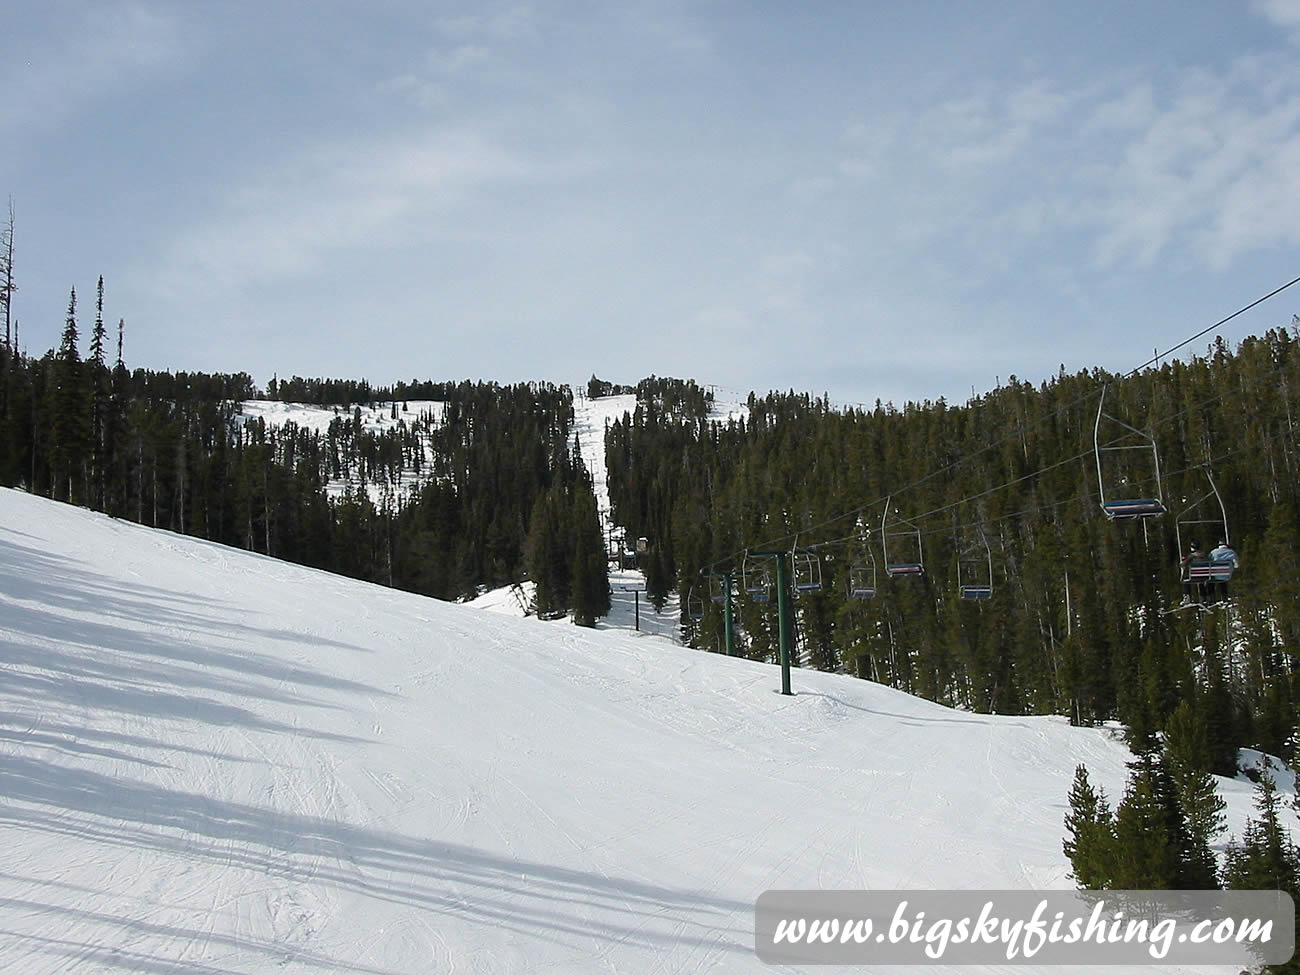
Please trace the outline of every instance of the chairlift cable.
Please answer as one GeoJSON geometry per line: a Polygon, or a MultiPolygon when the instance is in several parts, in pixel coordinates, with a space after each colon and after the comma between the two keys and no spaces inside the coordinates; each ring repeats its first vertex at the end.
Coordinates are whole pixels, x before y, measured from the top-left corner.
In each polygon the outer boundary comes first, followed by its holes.
{"type": "MultiPolygon", "coordinates": [[[[1101,390],[1092,390],[1082,394],[1029,424],[1021,424],[1002,438],[971,451],[956,460],[881,497],[807,528],[760,543],[759,548],[776,547],[791,539],[797,540],[799,534],[815,532],[850,517],[858,517],[896,495],[916,488],[963,465],[975,457],[994,449],[1104,392],[1104,383],[1101,390]]],[[[1119,374],[1119,378],[1129,378],[1226,324],[1299,283],[1300,277],[1296,277],[1196,333],[1127,372],[1119,374]]],[[[974,496],[966,498],[915,517],[919,519],[937,514],[1080,459],[1093,451],[1088,451],[974,496]]],[[[708,569],[745,555],[743,550],[709,564],[708,569]]],[[[1170,421],[1181,413],[1152,423],[1151,428],[1170,421]]],[[[1108,442],[1113,445],[1119,438],[1108,442]]]]}
{"type": "Polygon", "coordinates": [[[1296,277],[1287,283],[1277,288],[1217,322],[1209,326],[1175,346],[1161,353],[1157,352],[1156,356],[1127,373],[1125,377],[1135,375],[1143,369],[1176,352],[1192,342],[1217,329],[1243,314],[1300,282],[1300,277],[1296,277]]]}

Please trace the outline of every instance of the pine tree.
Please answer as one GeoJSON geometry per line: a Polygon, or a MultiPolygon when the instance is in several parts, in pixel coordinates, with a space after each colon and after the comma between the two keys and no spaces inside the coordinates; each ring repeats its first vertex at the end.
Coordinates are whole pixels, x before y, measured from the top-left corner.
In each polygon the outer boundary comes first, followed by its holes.
{"type": "Polygon", "coordinates": [[[1185,844],[1181,857],[1184,864],[1183,886],[1192,889],[1210,889],[1218,886],[1218,867],[1210,844],[1226,827],[1226,803],[1219,795],[1209,768],[1213,760],[1205,719],[1196,712],[1191,702],[1185,700],[1175,709],[1166,728],[1165,745],[1168,767],[1184,828],[1185,844]]]}
{"type": "Polygon", "coordinates": [[[109,400],[111,395],[111,376],[107,368],[105,343],[107,335],[103,317],[104,295],[104,281],[101,274],[97,283],[96,315],[90,350],[90,358],[86,364],[90,394],[90,419],[91,461],[89,495],[96,508],[103,510],[106,502],[108,477],[107,473],[109,448],[108,427],[109,400]]]}
{"type": "MultiPolygon", "coordinates": [[[[1265,773],[1257,783],[1254,802],[1261,818],[1247,822],[1241,844],[1232,841],[1225,852],[1224,878],[1226,887],[1231,890],[1279,890],[1291,895],[1294,901],[1300,902],[1300,852],[1291,841],[1280,820],[1281,799],[1271,776],[1265,773]]],[[[1267,971],[1279,975],[1295,975],[1300,972],[1300,956],[1293,956],[1289,962],[1276,966],[1268,966],[1267,971]]]]}
{"type": "Polygon", "coordinates": [[[596,500],[588,480],[584,479],[575,491],[572,517],[573,535],[573,550],[571,568],[571,585],[573,617],[577,625],[594,626],[597,618],[607,615],[611,606],[606,553],[596,500]]]}
{"type": "Polygon", "coordinates": [[[76,320],[76,288],[71,291],[61,343],[55,359],[53,399],[51,409],[53,430],[52,443],[52,494],[57,499],[73,501],[81,500],[89,427],[88,400],[84,369],[79,350],[79,338],[76,320]]]}
{"type": "Polygon", "coordinates": [[[1236,704],[1227,682],[1221,657],[1217,647],[1212,641],[1207,641],[1203,650],[1204,658],[1205,682],[1202,702],[1199,709],[1204,716],[1213,762],[1210,771],[1218,775],[1233,776],[1237,774],[1237,757],[1242,738],[1236,704]]]}
{"type": "MultiPolygon", "coordinates": [[[[108,378],[108,393],[104,417],[103,437],[105,445],[104,510],[122,518],[127,513],[129,473],[127,467],[128,449],[131,433],[128,427],[129,399],[129,376],[124,361],[124,319],[119,319],[115,364],[108,378]]],[[[218,449],[225,449],[229,434],[212,438],[218,449]]]]}
{"type": "Polygon", "coordinates": [[[104,294],[104,280],[102,274],[98,279],[97,286],[96,317],[90,350],[91,360],[99,366],[104,368],[106,353],[105,348],[106,330],[103,318],[104,294]]]}
{"type": "Polygon", "coordinates": [[[1116,842],[1114,819],[1103,790],[1093,791],[1085,765],[1079,764],[1076,769],[1075,778],[1068,795],[1070,811],[1064,819],[1068,835],[1063,842],[1063,848],[1072,865],[1072,875],[1082,889],[1105,889],[1111,887],[1115,870],[1116,842]]]}
{"type": "Polygon", "coordinates": [[[1300,528],[1295,508],[1289,500],[1280,500],[1269,512],[1268,523],[1261,548],[1261,558],[1257,573],[1261,580],[1260,590],[1266,597],[1271,608],[1272,625],[1280,636],[1282,644],[1292,648],[1300,647],[1300,601],[1295,598],[1296,579],[1300,576],[1300,548],[1297,544],[1300,528]]]}
{"type": "Polygon", "coordinates": [[[1180,874],[1180,846],[1178,838],[1171,829],[1167,796],[1153,763],[1148,755],[1134,771],[1115,815],[1116,853],[1113,887],[1117,889],[1176,889],[1180,874]]]}
{"type": "Polygon", "coordinates": [[[564,612],[568,605],[569,572],[564,543],[564,528],[561,518],[561,505],[557,503],[558,489],[554,487],[535,501],[529,524],[529,532],[525,547],[525,557],[529,576],[535,587],[535,607],[539,618],[552,618],[564,612]]]}
{"type": "Polygon", "coordinates": [[[1280,821],[1281,799],[1272,777],[1266,773],[1258,781],[1255,791],[1255,804],[1260,818],[1247,823],[1241,843],[1230,843],[1225,856],[1224,878],[1228,888],[1236,890],[1283,890],[1295,896],[1300,895],[1300,855],[1280,821]]]}

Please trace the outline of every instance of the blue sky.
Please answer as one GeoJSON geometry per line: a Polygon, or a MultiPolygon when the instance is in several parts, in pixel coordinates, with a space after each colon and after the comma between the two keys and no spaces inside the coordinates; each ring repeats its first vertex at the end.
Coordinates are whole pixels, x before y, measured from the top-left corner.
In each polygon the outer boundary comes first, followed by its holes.
{"type": "MultiPolygon", "coordinates": [[[[0,79],[0,190],[16,207],[14,308],[29,353],[55,346],[73,285],[88,332],[97,275],[106,277],[106,318],[127,320],[127,362],[136,367],[347,377],[582,381],[593,373],[618,382],[672,374],[738,391],[797,388],[849,403],[966,398],[1014,375],[1037,383],[1064,367],[1127,370],[1300,273],[1300,0],[1242,2],[950,3],[568,2],[138,2],[47,0],[11,15],[0,79]]],[[[1300,285],[1225,329],[1228,341],[1289,322],[1300,307],[1300,285]]]]}

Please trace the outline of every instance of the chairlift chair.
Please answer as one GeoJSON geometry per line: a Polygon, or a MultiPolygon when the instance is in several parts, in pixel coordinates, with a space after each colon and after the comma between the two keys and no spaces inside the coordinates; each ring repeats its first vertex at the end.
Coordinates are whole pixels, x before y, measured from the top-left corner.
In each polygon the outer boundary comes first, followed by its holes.
{"type": "Polygon", "coordinates": [[[979,540],[959,553],[957,564],[958,589],[960,598],[971,601],[988,601],[992,595],[992,569],[991,550],[982,529],[979,533],[979,540]]]}
{"type": "Polygon", "coordinates": [[[711,572],[707,574],[710,601],[720,606],[725,604],[727,595],[726,588],[726,574],[718,572],[711,572]]]}
{"type": "Polygon", "coordinates": [[[688,593],[687,600],[687,615],[692,621],[699,622],[704,618],[705,612],[705,606],[704,599],[695,586],[692,586],[688,593]]]}
{"type": "Polygon", "coordinates": [[[850,599],[866,600],[875,598],[877,591],[876,564],[873,555],[869,549],[864,546],[862,557],[850,566],[848,574],[848,595],[850,599]]]}
{"type": "Polygon", "coordinates": [[[814,552],[796,549],[792,550],[791,557],[793,584],[795,594],[813,593],[822,590],[822,575],[820,559],[814,552]]]}
{"type": "MultiPolygon", "coordinates": [[[[1138,519],[1162,515],[1168,510],[1161,496],[1161,481],[1158,450],[1154,438],[1104,412],[1104,405],[1108,386],[1104,386],[1094,426],[1094,449],[1102,510],[1110,520],[1138,519]],[[1134,496],[1134,491],[1126,490],[1117,496],[1114,484],[1108,493],[1106,471],[1113,468],[1113,464],[1104,460],[1103,456],[1119,451],[1137,451],[1150,454],[1155,490],[1152,496],[1134,496]],[[1103,418],[1127,431],[1105,445],[1101,444],[1100,433],[1103,418]]],[[[1127,488],[1127,481],[1122,478],[1118,482],[1127,488]]]]}
{"type": "MultiPolygon", "coordinates": [[[[1226,508],[1209,469],[1206,465],[1204,471],[1211,489],[1186,506],[1175,521],[1176,536],[1180,565],[1185,555],[1184,539],[1196,525],[1197,532],[1204,529],[1228,546],[1231,542],[1227,522],[1226,508]]],[[[1232,560],[1212,559],[1208,551],[1187,561],[1188,581],[1195,583],[1218,582],[1226,583],[1231,579],[1237,565],[1232,560]]]]}
{"type": "Polygon", "coordinates": [[[772,585],[772,576],[768,558],[752,558],[746,553],[742,567],[743,586],[750,599],[755,602],[764,603],[770,601],[772,585]]]}
{"type": "Polygon", "coordinates": [[[891,499],[887,499],[881,529],[886,575],[891,578],[924,575],[923,550],[920,529],[904,519],[896,517],[891,520],[899,526],[891,531],[890,526],[891,499]],[[894,553],[890,551],[890,539],[895,539],[894,553]],[[915,553],[915,559],[907,558],[915,553]]]}

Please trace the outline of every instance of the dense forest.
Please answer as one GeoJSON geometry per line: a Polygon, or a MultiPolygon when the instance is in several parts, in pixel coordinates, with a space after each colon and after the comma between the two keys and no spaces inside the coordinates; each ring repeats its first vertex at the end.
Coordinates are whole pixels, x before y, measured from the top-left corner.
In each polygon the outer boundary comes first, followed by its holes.
{"type": "MultiPolygon", "coordinates": [[[[1182,701],[1209,717],[1218,769],[1226,771],[1238,745],[1254,744],[1274,754],[1290,754],[1296,725],[1295,653],[1300,646],[1297,513],[1300,497],[1300,347],[1293,332],[1279,328],[1231,349],[1220,340],[1204,353],[1122,377],[1066,370],[1038,386],[1015,380],[958,408],[939,402],[840,411],[823,398],[790,392],[750,397],[747,420],[719,423],[699,400],[644,400],[608,432],[607,451],[613,516],[630,534],[651,540],[643,561],[650,590],[660,600],[675,589],[685,603],[715,572],[734,571],[739,653],[772,660],[776,642],[775,600],[751,601],[742,590],[747,551],[797,548],[815,553],[823,585],[797,598],[799,657],[805,666],[847,671],[961,708],[1002,713],[1060,713],[1081,724],[1119,718],[1139,746],[1161,730],[1182,701]],[[1233,599],[1212,612],[1169,612],[1180,603],[1179,542],[1214,546],[1226,528],[1243,564],[1230,586],[1233,599]],[[1162,496],[1169,512],[1161,517],[1110,521],[1099,504],[1103,486],[1112,495],[1162,496]],[[881,531],[925,566],[914,578],[886,578],[881,531]],[[979,602],[958,598],[958,571],[971,549],[978,553],[966,572],[991,574],[992,598],[979,602]],[[877,599],[850,599],[849,568],[868,564],[877,568],[877,599]],[[1150,436],[1156,450],[1102,451],[1101,479],[1094,444],[1124,445],[1131,429],[1150,436]],[[1209,484],[1221,492],[1227,525],[1209,484]]],[[[691,634],[696,647],[722,650],[722,609],[711,599],[691,634]]]]}
{"type": "Polygon", "coordinates": [[[450,600],[531,577],[539,583],[538,612],[590,624],[609,607],[604,543],[589,475],[572,445],[573,398],[570,389],[546,384],[406,383],[380,389],[364,382],[302,379],[273,380],[264,394],[247,374],[219,375],[128,370],[123,359],[124,322],[117,323],[115,361],[109,364],[113,339],[104,321],[104,289],[100,279],[89,342],[84,357],[75,290],[70,297],[60,347],[37,359],[23,354],[9,332],[0,348],[0,482],[123,518],[450,600]],[[327,432],[271,424],[241,412],[241,404],[261,397],[337,406],[327,432]],[[359,404],[387,403],[396,422],[378,431],[362,425],[359,404]],[[411,413],[410,399],[437,399],[441,415],[411,413]],[[402,493],[402,472],[424,474],[402,493]],[[341,492],[327,490],[331,483],[347,485],[341,492]]]}

